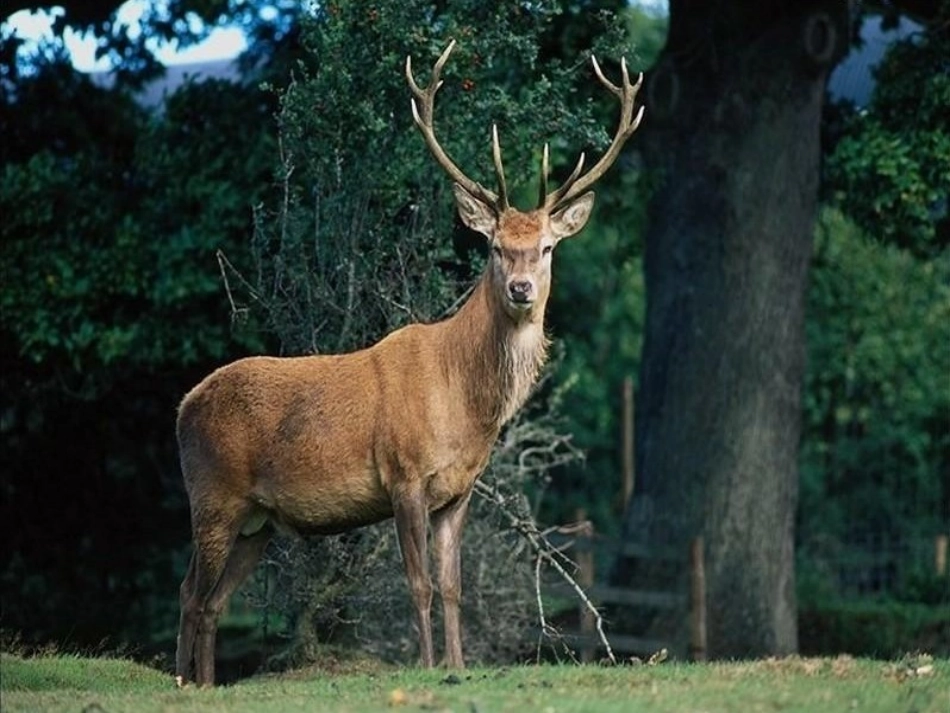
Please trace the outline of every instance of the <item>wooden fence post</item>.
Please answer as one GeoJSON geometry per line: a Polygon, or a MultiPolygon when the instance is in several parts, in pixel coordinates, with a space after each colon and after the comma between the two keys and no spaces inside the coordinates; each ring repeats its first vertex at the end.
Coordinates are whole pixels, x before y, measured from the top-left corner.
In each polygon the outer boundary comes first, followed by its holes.
{"type": "Polygon", "coordinates": [[[632,377],[626,377],[623,382],[622,444],[622,509],[625,514],[632,497],[635,483],[634,420],[634,396],[633,381],[632,377]]]}
{"type": "Polygon", "coordinates": [[[938,577],[944,576],[947,572],[948,546],[950,539],[946,534],[936,535],[935,542],[934,562],[935,568],[935,572],[938,577]]]}
{"type": "MultiPolygon", "coordinates": [[[[588,594],[592,589],[595,580],[593,542],[593,525],[587,519],[586,509],[580,508],[576,512],[576,521],[583,524],[577,535],[579,545],[577,549],[578,583],[588,594]]],[[[593,638],[596,626],[595,616],[582,601],[579,610],[581,641],[580,655],[582,663],[588,663],[594,660],[595,654],[595,648],[593,638]]]]}
{"type": "Polygon", "coordinates": [[[701,662],[706,661],[707,655],[706,600],[704,562],[704,545],[702,537],[695,537],[691,543],[690,556],[690,654],[693,661],[701,662]]]}

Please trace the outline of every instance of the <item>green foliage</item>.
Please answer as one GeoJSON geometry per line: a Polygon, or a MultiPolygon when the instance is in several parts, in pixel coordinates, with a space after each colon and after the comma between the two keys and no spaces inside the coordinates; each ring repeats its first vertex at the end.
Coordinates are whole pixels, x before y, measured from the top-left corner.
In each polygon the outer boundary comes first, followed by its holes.
{"type": "Polygon", "coordinates": [[[950,193],[950,131],[945,117],[950,100],[950,34],[947,29],[950,18],[950,5],[942,2],[942,9],[926,32],[899,42],[891,48],[875,74],[876,84],[871,106],[846,120],[842,137],[828,160],[826,182],[834,201],[870,235],[907,248],[920,255],[934,255],[950,244],[950,218],[948,200],[950,193]]]}
{"type": "Polygon", "coordinates": [[[859,114],[840,106],[841,126],[824,126],[835,142],[827,159],[824,188],[835,208],[824,209],[819,220],[809,297],[808,330],[809,363],[803,395],[804,409],[798,535],[798,588],[802,611],[801,641],[809,651],[847,650],[856,653],[890,654],[911,642],[925,624],[906,616],[905,604],[947,605],[948,583],[933,574],[933,536],[946,531],[950,498],[950,438],[946,426],[950,403],[950,240],[946,198],[950,190],[950,140],[944,116],[950,97],[945,2],[942,14],[922,32],[894,45],[878,68],[871,105],[859,114]],[[887,602],[868,612],[847,600],[883,599],[887,602]]]}
{"type": "MultiPolygon", "coordinates": [[[[159,118],[134,109],[119,94],[112,99],[119,111],[102,111],[97,134],[72,127],[30,156],[11,156],[0,177],[0,203],[7,218],[2,227],[5,246],[0,265],[6,288],[0,302],[0,327],[16,353],[57,385],[64,379],[76,393],[90,399],[102,396],[119,372],[220,360],[231,348],[231,329],[226,319],[208,319],[208,309],[223,315],[227,309],[213,252],[240,244],[249,235],[251,202],[269,174],[270,148],[261,127],[266,124],[267,106],[258,94],[237,92],[232,86],[209,83],[182,89],[159,118]]],[[[49,130],[35,115],[67,109],[29,91],[28,79],[19,98],[4,108],[12,114],[6,124],[29,146],[38,146],[49,130]],[[30,126],[19,118],[31,115],[30,126]]],[[[108,105],[104,92],[80,80],[69,78],[68,91],[95,95],[97,104],[108,105]]]]}
{"type": "MultiPolygon", "coordinates": [[[[452,2],[435,12],[422,2],[379,7],[337,2],[322,8],[304,29],[303,40],[311,55],[282,98],[281,122],[284,195],[279,210],[259,213],[256,248],[262,271],[254,297],[269,306],[270,321],[288,352],[345,350],[371,342],[393,327],[412,320],[437,318],[477,269],[472,254],[482,249],[482,241],[453,226],[447,182],[434,164],[412,122],[404,70],[406,56],[412,56],[417,80],[425,83],[435,59],[453,37],[459,44],[443,74],[444,83],[436,104],[436,126],[446,150],[469,175],[487,185],[493,185],[489,136],[492,122],[499,126],[509,184],[522,203],[537,179],[535,165],[542,143],[551,140],[558,161],[572,161],[576,151],[606,143],[606,134],[596,115],[597,105],[582,98],[590,71],[576,56],[570,65],[556,57],[539,58],[539,47],[563,9],[554,1],[526,7],[507,5],[492,7],[473,2],[452,2]],[[267,272],[277,266],[283,277],[267,272]]],[[[601,44],[607,56],[617,56],[608,40],[617,41],[619,30],[605,33],[601,44]]]]}
{"type": "Polygon", "coordinates": [[[3,250],[0,254],[0,341],[3,345],[1,426],[7,468],[0,491],[9,535],[2,544],[4,619],[33,640],[66,637],[77,643],[99,642],[104,636],[146,638],[149,630],[167,625],[174,612],[175,549],[188,527],[173,448],[175,404],[200,374],[261,341],[251,330],[234,335],[214,253],[247,243],[251,230],[251,206],[271,177],[272,145],[268,137],[270,108],[264,95],[251,89],[215,83],[185,87],[159,114],[148,114],[124,94],[100,88],[57,63],[19,77],[1,97],[0,131],[15,140],[3,142],[0,187],[3,250]]]}
{"type": "Polygon", "coordinates": [[[950,436],[946,428],[946,415],[950,410],[950,350],[950,252],[946,249],[929,259],[917,258],[907,250],[870,240],[840,213],[829,209],[821,213],[810,289],[808,332],[809,365],[804,390],[804,431],[801,458],[800,529],[804,554],[800,561],[806,578],[818,550],[831,555],[846,542],[873,534],[877,539],[931,537],[945,528],[950,487],[946,467],[950,459],[950,436]]]}
{"type": "Polygon", "coordinates": [[[555,473],[541,514],[546,522],[572,522],[576,508],[582,504],[599,529],[614,532],[621,518],[621,421],[623,380],[638,373],[642,343],[645,297],[642,267],[642,238],[648,197],[640,175],[629,167],[622,167],[610,183],[598,190],[596,214],[583,234],[559,247],[555,268],[555,285],[552,296],[551,331],[564,341],[564,361],[554,380],[566,388],[568,426],[577,446],[585,451],[585,461],[555,473]]]}

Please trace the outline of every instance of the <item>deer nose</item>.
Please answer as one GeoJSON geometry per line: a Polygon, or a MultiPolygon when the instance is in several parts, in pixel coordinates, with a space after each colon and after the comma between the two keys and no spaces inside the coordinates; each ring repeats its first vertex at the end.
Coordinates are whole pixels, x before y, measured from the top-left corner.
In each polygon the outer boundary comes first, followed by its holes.
{"type": "Polygon", "coordinates": [[[525,280],[517,280],[510,283],[508,289],[512,301],[518,303],[527,303],[531,301],[532,297],[532,291],[533,287],[531,281],[525,280]]]}

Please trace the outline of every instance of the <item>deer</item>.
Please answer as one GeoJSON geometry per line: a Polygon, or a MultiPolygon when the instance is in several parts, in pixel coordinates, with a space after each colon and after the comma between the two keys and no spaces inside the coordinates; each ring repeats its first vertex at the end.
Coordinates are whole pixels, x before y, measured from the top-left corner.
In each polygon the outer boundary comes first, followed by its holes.
{"type": "Polygon", "coordinates": [[[453,39],[435,63],[427,86],[417,84],[409,55],[405,64],[413,119],[434,159],[450,177],[458,214],[465,225],[484,236],[490,247],[483,275],[458,311],[440,322],[410,324],[393,331],[376,344],[348,354],[242,358],[216,370],[185,395],[179,407],[176,428],[181,470],[190,508],[193,551],[180,591],[180,619],[176,658],[177,684],[214,685],[217,620],[231,595],[253,571],[275,532],[328,536],[393,518],[415,615],[421,666],[435,666],[430,614],[433,596],[429,558],[429,530],[443,615],[445,667],[464,668],[461,634],[461,536],[472,494],[502,428],[530,396],[546,358],[545,310],[551,286],[552,253],[558,242],[583,230],[595,199],[589,188],[609,169],[643,117],[643,107],[633,115],[642,73],[634,84],[622,59],[622,85],[613,85],[592,56],[595,75],[620,102],[620,120],[611,144],[597,163],[585,173],[583,152],[566,181],[549,193],[549,148],[542,150],[539,204],[525,213],[509,204],[497,127],[492,128],[492,150],[498,193],[467,177],[441,147],[434,130],[434,99],[443,82],[440,74],[456,44],[453,39]]]}

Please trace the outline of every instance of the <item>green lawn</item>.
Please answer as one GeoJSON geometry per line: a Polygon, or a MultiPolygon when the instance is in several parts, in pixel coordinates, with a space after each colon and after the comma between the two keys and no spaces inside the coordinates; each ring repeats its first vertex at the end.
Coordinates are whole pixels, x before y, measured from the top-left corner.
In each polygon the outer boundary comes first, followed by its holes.
{"type": "Polygon", "coordinates": [[[0,707],[4,713],[30,712],[109,713],[170,713],[183,712],[218,713],[366,712],[391,710],[520,713],[637,713],[795,712],[810,713],[948,713],[950,709],[950,661],[920,657],[889,663],[843,657],[831,659],[788,659],[726,664],[665,664],[617,667],[545,665],[471,669],[457,674],[368,664],[346,665],[331,671],[314,668],[280,675],[252,678],[234,685],[212,689],[176,688],[172,676],[129,661],[62,656],[27,658],[2,653],[0,661],[0,707]]]}

